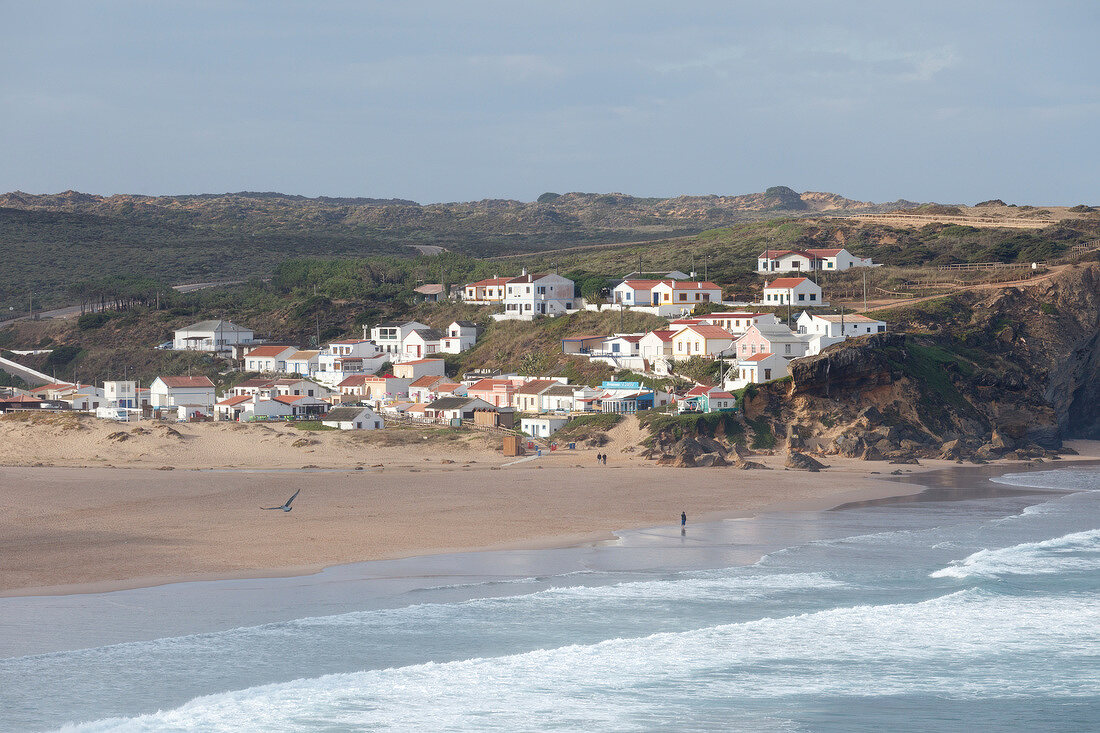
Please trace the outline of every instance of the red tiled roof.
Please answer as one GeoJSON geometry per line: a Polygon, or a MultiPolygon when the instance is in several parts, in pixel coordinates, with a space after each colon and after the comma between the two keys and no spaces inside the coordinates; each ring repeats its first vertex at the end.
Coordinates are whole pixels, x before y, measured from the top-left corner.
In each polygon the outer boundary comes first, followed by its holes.
{"type": "Polygon", "coordinates": [[[629,343],[636,343],[642,339],[644,335],[625,335],[609,337],[608,340],[621,340],[625,341],[629,343]]]}
{"type": "Polygon", "coordinates": [[[809,282],[808,278],[802,277],[790,277],[786,278],[779,278],[765,285],[765,289],[788,289],[793,288],[804,282],[809,282]]]}
{"type": "Polygon", "coordinates": [[[218,402],[217,405],[232,406],[253,400],[251,395],[241,395],[228,398],[218,402]]]}
{"type": "Polygon", "coordinates": [[[540,393],[544,390],[558,383],[553,380],[533,380],[526,383],[516,390],[517,394],[536,395],[540,393]]]}
{"type": "Polygon", "coordinates": [[[733,339],[732,334],[718,326],[701,324],[686,327],[684,330],[690,330],[698,335],[708,339],[733,339]]]}
{"type": "Polygon", "coordinates": [[[808,249],[804,252],[820,257],[831,257],[835,256],[841,252],[842,248],[828,248],[824,249],[808,249]]]}
{"type": "Polygon", "coordinates": [[[769,314],[761,313],[739,312],[714,312],[703,317],[704,319],[715,318],[753,318],[769,314]]]}
{"type": "Polygon", "coordinates": [[[670,329],[669,330],[661,329],[659,330],[655,330],[645,335],[655,335],[663,342],[671,341],[673,336],[677,332],[670,329]]]}
{"type": "Polygon", "coordinates": [[[504,285],[512,279],[508,277],[496,277],[494,278],[490,278],[468,284],[466,287],[495,286],[504,285]]]}
{"type": "Polygon", "coordinates": [[[356,375],[351,375],[340,382],[337,386],[340,387],[345,387],[360,386],[364,384],[367,377],[367,375],[358,374],[356,375]]]}
{"type": "Polygon", "coordinates": [[[769,352],[765,352],[752,355],[741,359],[743,361],[759,361],[775,355],[769,352]]]}
{"type": "Polygon", "coordinates": [[[697,385],[688,391],[685,396],[688,397],[696,396],[705,394],[713,388],[705,385],[697,385]]]}
{"type": "Polygon", "coordinates": [[[425,375],[410,383],[409,387],[432,387],[441,381],[445,381],[445,377],[434,375],[425,375]]]}
{"type": "Polygon", "coordinates": [[[734,396],[728,392],[722,391],[713,391],[708,394],[709,398],[714,399],[734,399],[734,396]]]}
{"type": "Polygon", "coordinates": [[[709,281],[696,282],[694,281],[665,281],[671,284],[671,288],[674,290],[721,290],[721,286],[709,281]]]}
{"type": "Polygon", "coordinates": [[[510,388],[512,385],[511,381],[504,379],[485,378],[480,380],[472,385],[468,391],[492,391],[498,387],[510,388]]]}
{"type": "Polygon", "coordinates": [[[624,283],[634,289],[650,289],[663,282],[673,282],[669,280],[648,280],[640,279],[636,280],[632,279],[630,280],[625,280],[624,283]]]}
{"type": "Polygon", "coordinates": [[[189,388],[210,387],[214,386],[212,382],[208,377],[202,376],[198,377],[176,376],[162,377],[158,377],[168,388],[189,388]]]}
{"type": "Polygon", "coordinates": [[[281,403],[290,405],[304,398],[304,395],[279,395],[271,397],[273,400],[281,403]]]}

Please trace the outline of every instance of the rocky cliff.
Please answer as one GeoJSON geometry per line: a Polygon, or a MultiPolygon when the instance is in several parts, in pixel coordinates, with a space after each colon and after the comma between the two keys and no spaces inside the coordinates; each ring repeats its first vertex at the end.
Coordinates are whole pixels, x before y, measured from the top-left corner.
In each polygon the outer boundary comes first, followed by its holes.
{"type": "Polygon", "coordinates": [[[1100,438],[1100,264],[1072,265],[1045,282],[1030,287],[966,293],[881,315],[896,332],[864,337],[833,346],[818,356],[793,361],[791,384],[768,388],[772,398],[763,413],[800,446],[805,444],[820,452],[903,459],[906,455],[987,458],[1013,453],[1025,458],[1060,449],[1066,437],[1100,438]]]}

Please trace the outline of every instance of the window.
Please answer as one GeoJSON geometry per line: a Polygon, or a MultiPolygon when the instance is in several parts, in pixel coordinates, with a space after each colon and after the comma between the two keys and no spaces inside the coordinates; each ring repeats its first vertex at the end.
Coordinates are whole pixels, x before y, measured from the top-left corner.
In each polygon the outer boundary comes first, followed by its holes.
{"type": "Polygon", "coordinates": [[[805,300],[805,295],[803,294],[798,294],[798,300],[801,301],[805,300]]]}
{"type": "Polygon", "coordinates": [[[816,294],[812,293],[809,296],[809,300],[811,301],[815,301],[816,299],[816,294]]]}
{"type": "Polygon", "coordinates": [[[834,267],[834,263],[830,261],[827,261],[826,264],[826,268],[831,269],[834,267]]]}
{"type": "Polygon", "coordinates": [[[878,332],[885,332],[885,326],[881,325],[879,326],[878,327],[878,332]]]}
{"type": "Polygon", "coordinates": [[[791,350],[792,349],[791,344],[787,343],[789,344],[785,344],[785,353],[788,354],[792,353],[791,350]]]}
{"type": "Polygon", "coordinates": [[[679,300],[682,301],[686,301],[687,299],[687,294],[685,293],[680,293],[679,296],[679,300]]]}
{"type": "Polygon", "coordinates": [[[764,371],[764,380],[767,381],[771,379],[771,374],[772,370],[766,368],[764,371]]]}

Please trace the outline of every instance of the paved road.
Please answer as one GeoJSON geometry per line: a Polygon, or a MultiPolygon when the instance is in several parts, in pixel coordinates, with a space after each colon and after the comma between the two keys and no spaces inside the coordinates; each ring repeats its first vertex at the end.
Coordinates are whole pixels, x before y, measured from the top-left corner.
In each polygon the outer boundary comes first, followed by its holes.
{"type": "MultiPolygon", "coordinates": [[[[70,306],[37,312],[38,318],[68,318],[90,312],[95,312],[99,309],[98,304],[90,304],[82,310],[81,306],[70,306]]],[[[172,286],[175,291],[182,293],[189,293],[212,287],[242,284],[243,280],[191,283],[172,286]]],[[[31,316],[23,315],[18,317],[4,320],[0,320],[0,326],[23,320],[28,320],[31,316]]]]}

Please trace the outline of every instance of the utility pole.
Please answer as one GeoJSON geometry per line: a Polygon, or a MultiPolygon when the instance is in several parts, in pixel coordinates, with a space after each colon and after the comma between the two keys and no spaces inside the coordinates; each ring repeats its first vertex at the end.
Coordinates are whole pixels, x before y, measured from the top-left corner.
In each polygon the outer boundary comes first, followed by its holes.
{"type": "Polygon", "coordinates": [[[866,268],[862,268],[863,270],[862,276],[863,282],[863,309],[865,313],[867,306],[867,287],[866,276],[867,278],[866,268]]]}

